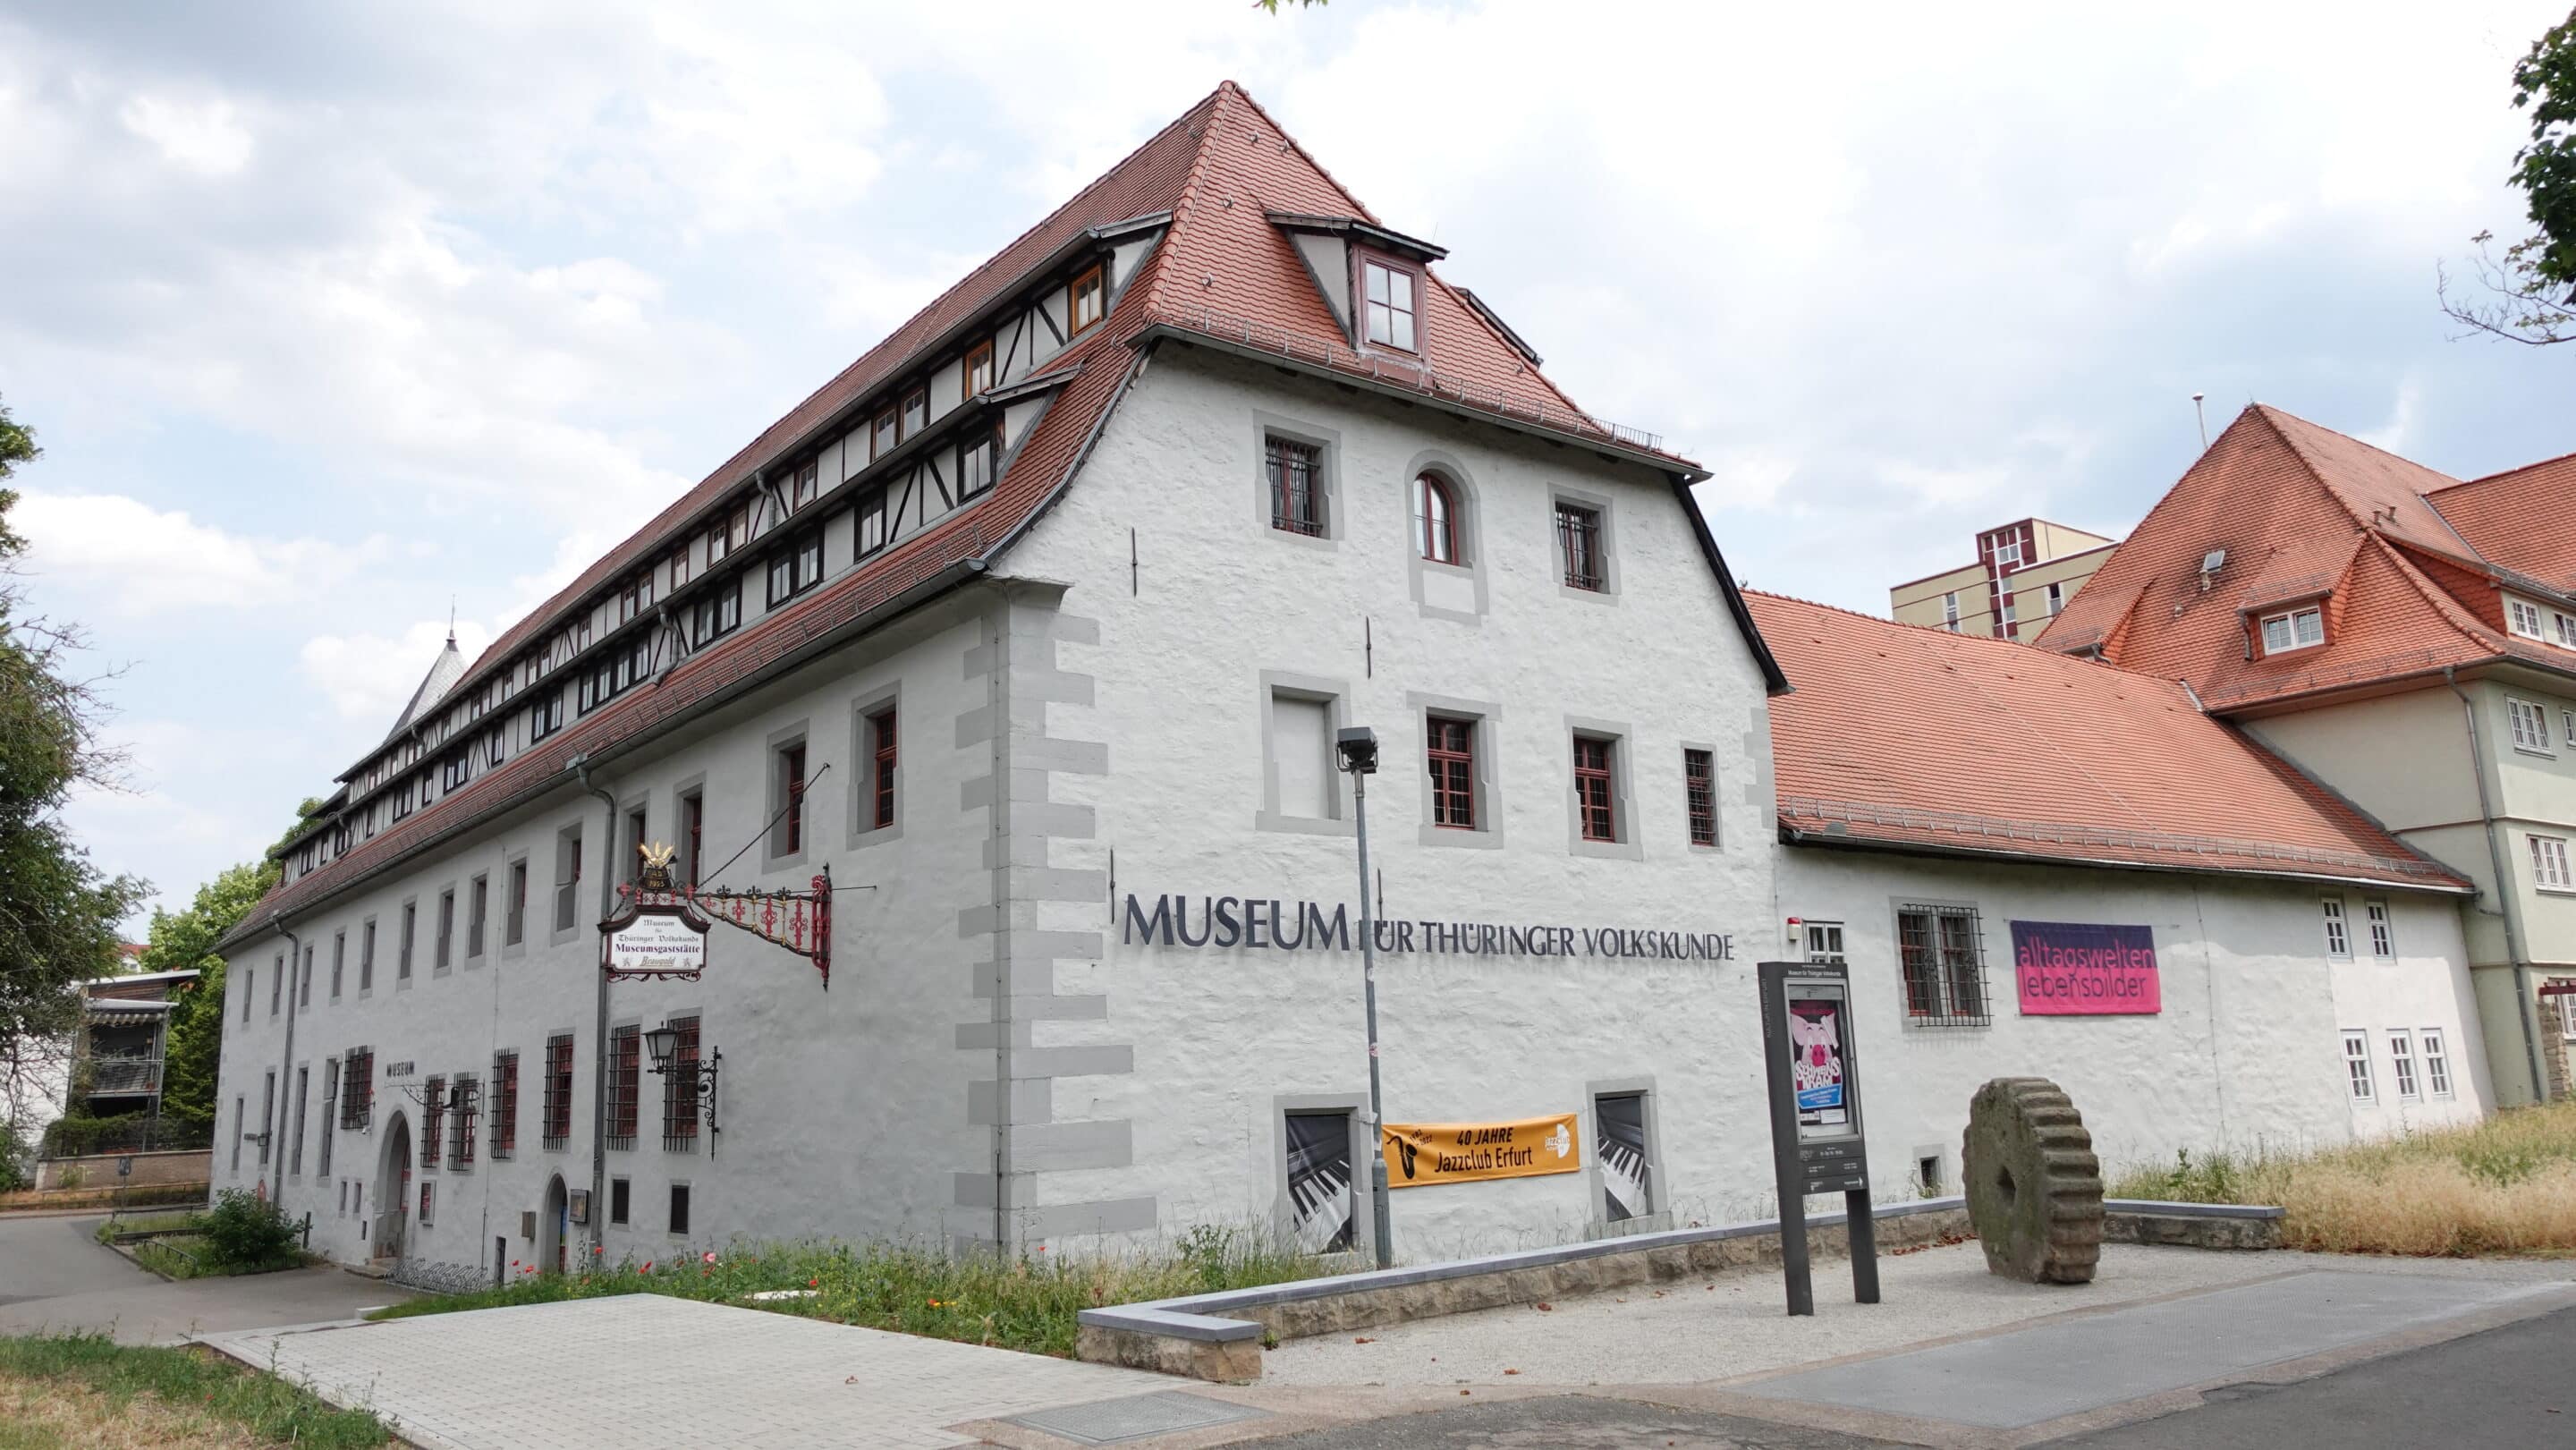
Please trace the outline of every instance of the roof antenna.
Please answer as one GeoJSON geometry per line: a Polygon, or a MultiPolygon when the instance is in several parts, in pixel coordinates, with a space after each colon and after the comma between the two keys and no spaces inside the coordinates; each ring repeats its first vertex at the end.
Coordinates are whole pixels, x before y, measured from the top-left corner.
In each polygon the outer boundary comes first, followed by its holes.
{"type": "Polygon", "coordinates": [[[2196,392],[2190,396],[2195,406],[2195,414],[2199,427],[2201,446],[2204,452],[2208,449],[2208,439],[2206,429],[2205,411],[2203,405],[2204,393],[2196,392]]]}

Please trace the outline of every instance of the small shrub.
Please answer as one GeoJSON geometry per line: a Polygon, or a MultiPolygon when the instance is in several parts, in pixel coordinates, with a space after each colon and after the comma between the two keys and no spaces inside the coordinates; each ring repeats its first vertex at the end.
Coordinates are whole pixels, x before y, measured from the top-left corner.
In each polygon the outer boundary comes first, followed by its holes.
{"type": "Polygon", "coordinates": [[[0,1121],[0,1193],[16,1192],[33,1186],[27,1169],[24,1137],[16,1120],[0,1121]]]}
{"type": "Polygon", "coordinates": [[[237,1271],[289,1266],[298,1261],[298,1228],[272,1204],[245,1190],[225,1190],[202,1219],[204,1257],[209,1267],[220,1270],[237,1271]]]}

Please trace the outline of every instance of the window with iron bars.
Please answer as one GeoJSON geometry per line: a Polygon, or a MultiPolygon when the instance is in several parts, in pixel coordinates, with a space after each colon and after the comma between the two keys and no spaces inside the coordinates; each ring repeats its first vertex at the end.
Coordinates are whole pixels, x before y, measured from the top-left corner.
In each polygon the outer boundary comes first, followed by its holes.
{"type": "Polygon", "coordinates": [[[1908,904],[1898,910],[1897,925],[1908,1024],[1918,1026],[1988,1027],[1992,1019],[1985,975],[1979,915],[1973,907],[1908,904]]]}
{"type": "Polygon", "coordinates": [[[1601,514],[1597,509],[1560,501],[1556,506],[1556,522],[1564,585],[1590,591],[1602,591],[1605,587],[1601,534],[1601,514]]]}
{"type": "Polygon", "coordinates": [[[670,1151],[694,1151],[699,1128],[699,1080],[697,1072],[700,1035],[697,1017],[673,1019],[664,1024],[676,1031],[669,1069],[663,1076],[663,1147],[670,1151]]]}
{"type": "Polygon", "coordinates": [[[615,1150],[634,1149],[637,1130],[640,1072],[640,1027],[626,1026],[614,1030],[611,1036],[607,1115],[608,1124],[606,1146],[615,1150]]]}
{"type": "Polygon", "coordinates": [[[492,1069],[492,1107],[490,1156],[497,1161],[510,1161],[515,1152],[517,1105],[518,1055],[516,1050],[495,1053],[492,1069]]]}
{"type": "Polygon", "coordinates": [[[359,1048],[349,1050],[343,1061],[343,1085],[340,1097],[340,1128],[353,1130],[365,1130],[371,1126],[372,1093],[372,1048],[359,1048]]]}
{"type": "Polygon", "coordinates": [[[473,1077],[460,1075],[453,1084],[451,1104],[454,1121],[449,1166],[452,1171],[468,1171],[475,1161],[481,1110],[479,1085],[473,1077]]]}
{"type": "Polygon", "coordinates": [[[1325,500],[1318,474],[1319,448],[1274,436],[1266,440],[1266,465],[1270,487],[1274,528],[1306,536],[1322,536],[1326,530],[1325,500]]]}
{"type": "Polygon", "coordinates": [[[568,1034],[549,1037],[543,1100],[544,1117],[542,1146],[549,1150],[562,1150],[568,1145],[572,1114],[573,1038],[568,1034]]]}
{"type": "Polygon", "coordinates": [[[425,1171],[437,1168],[442,1155],[445,1096],[444,1078],[432,1077],[427,1081],[423,1106],[423,1121],[421,1166],[425,1171]]]}
{"type": "Polygon", "coordinates": [[[1718,844],[1718,833],[1713,752],[1703,749],[1685,749],[1684,756],[1690,843],[1699,846],[1714,846],[1718,844]]]}

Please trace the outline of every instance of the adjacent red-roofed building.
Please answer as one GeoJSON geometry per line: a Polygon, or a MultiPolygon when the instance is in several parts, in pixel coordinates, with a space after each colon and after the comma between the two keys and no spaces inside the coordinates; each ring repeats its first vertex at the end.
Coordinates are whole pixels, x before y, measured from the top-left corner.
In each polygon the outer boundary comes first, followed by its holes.
{"type": "Polygon", "coordinates": [[[2506,1104],[2566,1094],[2565,1049],[2576,1030],[2576,976],[2576,683],[2576,456],[2465,482],[2262,404],[2236,419],[2101,565],[2090,584],[2039,638],[2040,647],[2187,684],[2208,711],[2236,723],[2407,843],[2477,885],[2480,900],[2464,919],[2499,1097],[2506,1104]]]}
{"type": "Polygon", "coordinates": [[[1862,1027],[1875,1027],[1876,1056],[1936,1107],[1896,1118],[1934,1181],[1956,1162],[1934,1129],[1985,1078],[2008,1070],[2056,1077],[2083,1109],[2106,1158],[2141,1162],[2164,1140],[2230,1143],[2285,1128],[2373,1135],[2477,1117],[2490,1102],[2459,914],[2471,886],[2197,704],[2183,684],[2010,643],[1754,593],[1749,605],[1795,690],[1769,704],[1781,855],[1778,886],[1791,953],[1850,965],[1862,1027]],[[2106,941],[2147,953],[2147,969],[2060,968],[2106,941]],[[2015,749],[1994,748],[1997,723],[2008,721],[2015,749]]]}

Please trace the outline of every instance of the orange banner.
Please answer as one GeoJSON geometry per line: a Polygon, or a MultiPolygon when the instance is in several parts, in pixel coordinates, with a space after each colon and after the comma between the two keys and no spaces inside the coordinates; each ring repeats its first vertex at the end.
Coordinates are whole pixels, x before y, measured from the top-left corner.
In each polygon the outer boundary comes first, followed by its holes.
{"type": "Polygon", "coordinates": [[[1384,1124],[1383,1143],[1391,1188],[1573,1172],[1581,1166],[1575,1114],[1568,1113],[1527,1119],[1475,1124],[1384,1124]]]}

